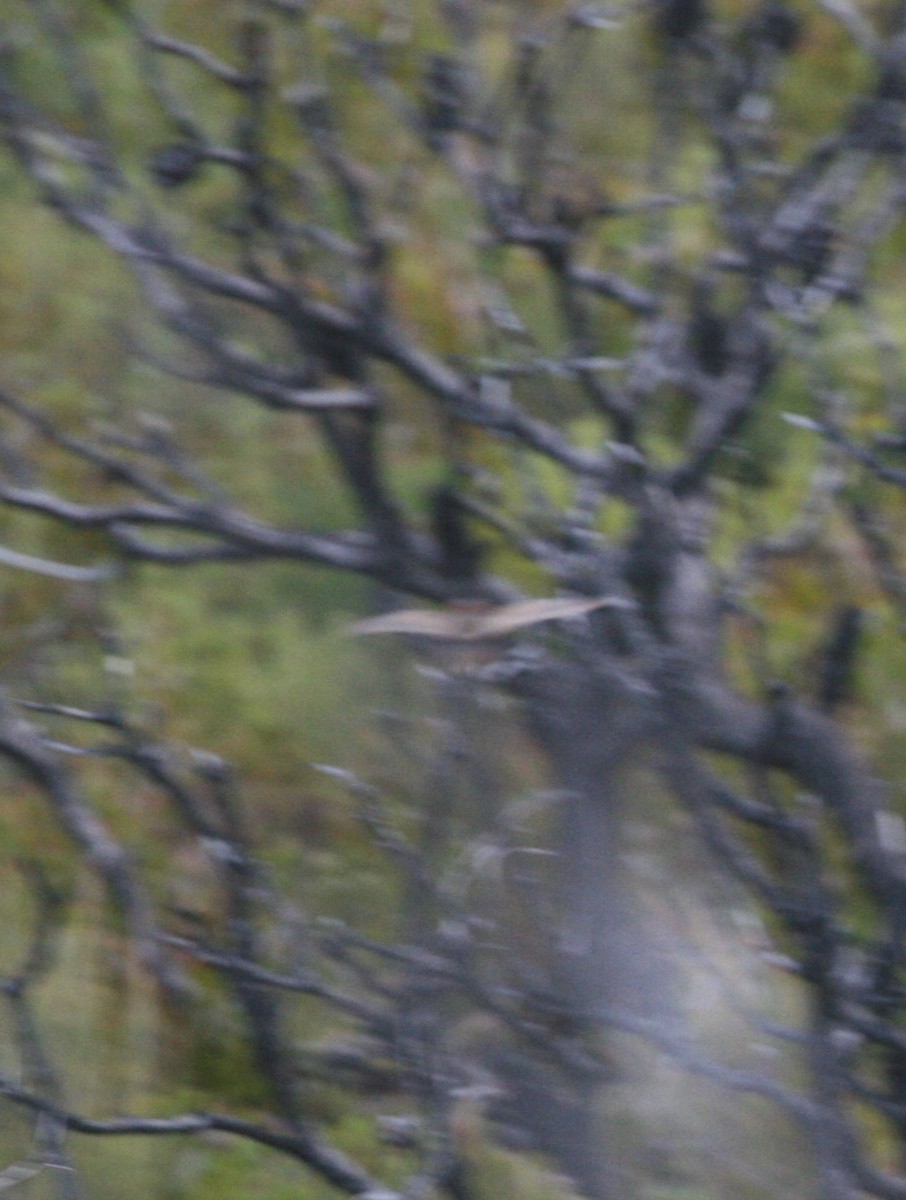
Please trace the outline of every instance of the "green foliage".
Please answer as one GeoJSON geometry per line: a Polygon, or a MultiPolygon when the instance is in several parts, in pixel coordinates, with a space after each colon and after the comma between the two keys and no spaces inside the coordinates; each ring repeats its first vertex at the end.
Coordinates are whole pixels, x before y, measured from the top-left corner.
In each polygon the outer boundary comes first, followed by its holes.
{"type": "Polygon", "coordinates": [[[304,1168],[285,1160],[277,1160],[266,1148],[224,1137],[220,1145],[208,1147],[193,1141],[173,1157],[170,1188],[163,1194],[162,1200],[178,1200],[191,1196],[192,1200],[220,1200],[224,1196],[253,1195],[264,1200],[332,1200],[335,1191],[308,1175],[304,1168]]]}
{"type": "MultiPolygon", "coordinates": [[[[165,712],[168,736],[216,751],[237,764],[269,833],[260,853],[290,896],[376,936],[386,933],[396,907],[396,881],[362,833],[352,808],[312,774],[311,762],[355,759],[365,705],[381,701],[378,665],[344,629],[367,605],[366,586],[322,569],[214,566],[192,574],[141,569],[119,587],[115,607],[135,669],[135,691],[165,712]]],[[[6,377],[81,433],[107,415],[148,413],[173,420],[213,481],[247,506],[290,528],[344,529],[357,516],[310,424],[254,408],[236,397],[199,386],[161,383],[159,374],[128,362],[124,329],[159,354],[173,349],[141,316],[134,287],[114,258],[37,206],[18,172],[0,164],[0,227],[16,229],[0,261],[0,348],[6,377]]],[[[475,206],[447,176],[425,164],[411,136],[393,133],[390,117],[342,58],[327,67],[354,151],[375,177],[390,162],[389,182],[372,187],[377,208],[399,224],[391,233],[392,293],[405,319],[440,356],[469,356],[479,345],[481,286],[491,276],[508,286],[539,356],[562,348],[566,333],[551,320],[547,276],[526,251],[490,251],[474,243],[475,206]]],[[[110,978],[123,946],[109,929],[97,934],[100,905],[89,894],[67,932],[59,965],[41,992],[42,1017],[68,1069],[66,1084],[85,1109],[146,1101],[152,1109],[204,1104],[214,1094],[251,1109],[261,1100],[237,1019],[209,979],[199,979],[204,1001],[181,1065],[156,1076],[157,1041],[175,1036],[134,981],[110,978]],[[95,1071],[100,1046],[111,1061],[95,1071]],[[118,1061],[134,1066],[117,1080],[118,1061]]],[[[783,423],[783,412],[800,413],[801,380],[791,367],[775,380],[769,402],[723,451],[717,476],[728,497],[716,554],[729,569],[744,538],[781,534],[797,510],[822,447],[815,435],[783,423]]],[[[588,187],[617,202],[637,191],[639,167],[652,136],[649,89],[657,53],[631,25],[610,44],[608,63],[577,62],[559,114],[573,131],[578,158],[590,160],[588,187]]],[[[75,8],[134,181],[158,202],[166,219],[196,229],[200,248],[217,259],[233,244],[220,225],[233,204],[233,183],[214,167],[179,205],[157,195],[148,177],[149,154],[173,132],[152,118],[110,7],[99,0],[75,8]]],[[[319,1200],[335,1193],[294,1165],[244,1143],[214,1138],[171,1149],[160,1197],[199,1200],[241,1195],[319,1200]]],[[[872,605],[877,598],[857,571],[826,559],[777,568],[757,602],[773,618],[768,667],[781,678],[801,672],[806,650],[820,639],[822,612],[842,591],[872,605]]],[[[845,94],[864,77],[863,61],[829,18],[819,17],[782,90],[784,154],[791,161],[808,139],[835,125],[845,94]]],[[[101,697],[106,686],[100,656],[78,625],[80,598],[57,584],[25,577],[11,582],[3,597],[3,656],[12,662],[33,612],[50,608],[76,627],[44,664],[57,696],[101,697]]],[[[892,779],[906,767],[906,668],[898,630],[877,619],[862,684],[857,733],[892,779]]],[[[403,383],[389,370],[381,379],[396,426],[384,453],[395,496],[407,511],[418,513],[443,473],[442,436],[403,383]]],[[[568,1195],[544,1167],[493,1145],[479,1112],[463,1112],[459,1131],[469,1142],[470,1183],[479,1195],[538,1199],[568,1195]]],[[[26,786],[13,777],[0,813],[0,836],[8,856],[37,851],[69,885],[67,848],[26,786]]],[[[161,1158],[153,1143],[126,1139],[78,1144],[97,1200],[121,1196],[123,1179],[152,1178],[161,1158]]],[[[171,30],[232,59],[234,31],[222,0],[172,0],[157,7],[171,30]]],[[[860,419],[870,432],[881,383],[858,350],[859,330],[835,315],[827,336],[837,346],[836,377],[859,397],[860,419]]],[[[97,539],[64,537],[36,518],[3,516],[2,540],[50,556],[91,562],[106,552],[97,539]]],[[[97,783],[98,805],[149,861],[172,851],[145,799],[105,793],[97,783]]],[[[371,1113],[336,1113],[332,1131],[338,1144],[388,1179],[402,1178],[408,1160],[377,1142],[371,1113]]],[[[416,82],[424,54],[445,49],[444,34],[425,3],[396,26],[397,79],[416,82]]],[[[576,446],[594,448],[600,424],[580,416],[573,387],[560,380],[541,383],[531,401],[540,415],[566,413],[565,429],[576,446]]],[[[613,222],[600,246],[601,265],[641,279],[645,271],[633,255],[652,222],[642,214],[613,222]]],[[[324,19],[340,16],[371,35],[387,29],[399,5],[336,0],[318,6],[324,19]]],[[[35,43],[26,47],[33,94],[58,97],[63,120],[75,120],[56,62],[35,43]]],[[[644,448],[658,466],[674,461],[678,439],[694,416],[678,396],[644,448]]],[[[255,317],[225,307],[219,313],[243,349],[284,361],[293,348],[269,343],[255,317]]],[[[496,443],[480,451],[503,476],[502,510],[522,512],[538,501],[496,443]]],[[[698,261],[716,236],[707,216],[691,205],[674,226],[683,261],[698,261]]],[[[476,51],[499,82],[510,52],[507,6],[500,5],[476,51]]],[[[488,535],[493,568],[528,591],[546,591],[550,580],[488,535]]],[[[572,504],[574,486],[563,470],[544,460],[533,483],[554,512],[572,504]]],[[[3,901],[2,961],[21,952],[18,934],[28,907],[16,888],[3,901]]],[[[710,165],[698,146],[679,149],[679,181],[693,195],[710,165]]],[[[884,291],[878,305],[898,338],[906,329],[902,288],[884,291]]],[[[602,508],[597,528],[617,539],[625,532],[629,509],[615,501],[602,508]]],[[[903,283],[903,231],[881,248],[891,284],[903,283]]],[[[698,1200],[702,1193],[680,1182],[648,1186],[646,1200],[698,1200]]],[[[202,101],[211,90],[191,67],[173,63],[172,78],[202,101]]],[[[628,345],[628,321],[613,316],[601,340],[616,355],[628,345]]],[[[275,124],[273,154],[289,160],[296,153],[295,130],[275,124]]],[[[335,229],[343,229],[342,201],[329,190],[319,201],[335,229]]],[[[299,1036],[329,1036],[302,1007],[299,1036]]],[[[76,491],[68,467],[51,460],[53,482],[76,491]]],[[[219,137],[235,114],[211,115],[211,133],[219,137]]],[[[531,6],[539,18],[563,7],[553,0],[531,6]]],[[[717,7],[726,20],[746,9],[731,2],[717,7]]],[[[325,292],[337,284],[328,265],[323,272],[325,292]]],[[[627,1140],[640,1138],[627,1118],[627,1140]]]]}
{"type": "Polygon", "coordinates": [[[354,669],[363,667],[361,645],[345,633],[356,591],[337,576],[322,579],[320,593],[312,588],[293,596],[299,572],[267,572],[211,567],[208,575],[178,576],[146,573],[122,603],[123,623],[134,654],[140,694],[163,705],[173,723],[169,731],[182,741],[216,750],[230,760],[244,764],[252,777],[267,783],[290,784],[306,774],[308,763],[330,756],[343,734],[354,669]]]}

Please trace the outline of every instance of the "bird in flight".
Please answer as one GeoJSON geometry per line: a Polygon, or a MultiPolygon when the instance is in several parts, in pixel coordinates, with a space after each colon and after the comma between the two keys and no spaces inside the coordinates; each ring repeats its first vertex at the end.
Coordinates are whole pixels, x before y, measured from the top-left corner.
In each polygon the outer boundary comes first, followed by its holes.
{"type": "Polygon", "coordinates": [[[600,596],[592,598],[551,598],[535,599],[497,606],[471,605],[453,605],[440,609],[406,609],[358,621],[350,626],[349,632],[356,635],[379,634],[412,634],[454,641],[470,642],[496,638],[518,630],[546,622],[569,619],[606,607],[621,608],[629,607],[629,601],[613,596],[600,596]]]}

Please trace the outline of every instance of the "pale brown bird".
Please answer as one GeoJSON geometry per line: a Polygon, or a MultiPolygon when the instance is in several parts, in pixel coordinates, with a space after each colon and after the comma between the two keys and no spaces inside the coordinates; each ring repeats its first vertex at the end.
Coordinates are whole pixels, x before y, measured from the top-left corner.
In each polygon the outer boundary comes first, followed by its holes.
{"type": "Polygon", "coordinates": [[[400,610],[355,622],[348,628],[351,634],[412,634],[452,641],[473,642],[493,639],[524,628],[551,621],[570,619],[605,607],[622,608],[630,606],[628,601],[616,596],[601,596],[592,598],[542,598],[495,606],[458,604],[435,610],[423,609],[400,610]]]}

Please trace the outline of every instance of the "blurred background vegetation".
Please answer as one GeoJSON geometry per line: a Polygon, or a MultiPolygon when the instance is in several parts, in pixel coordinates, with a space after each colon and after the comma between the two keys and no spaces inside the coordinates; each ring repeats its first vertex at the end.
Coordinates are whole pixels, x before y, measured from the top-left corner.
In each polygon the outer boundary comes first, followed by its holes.
{"type": "MultiPolygon", "coordinates": [[[[13,689],[21,679],[50,699],[116,686],[129,693],[163,737],[223,754],[241,771],[261,857],[308,911],[345,915],[376,933],[396,887],[344,801],[311,764],[325,761],[392,772],[372,712],[417,701],[417,683],[344,630],[368,606],[367,586],[347,576],[293,564],[172,569],[140,565],[105,593],[0,567],[0,666],[13,689]],[[119,630],[123,652],[103,658],[96,636],[99,621],[119,630]]],[[[0,384],[64,417],[174,421],[207,470],[271,520],[330,528],[345,524],[343,493],[302,423],[193,383],[165,379],[131,354],[132,342],[168,352],[120,262],[36,204],[33,189],[10,160],[0,155],[0,384]]],[[[211,974],[203,1020],[188,1029],[169,1019],[105,913],[94,882],[73,875],[72,859],[35,800],[19,781],[0,801],[4,886],[0,893],[0,954],[5,964],[21,954],[28,899],[11,866],[38,846],[79,898],[54,971],[40,991],[40,1014],[71,1093],[89,1113],[202,1107],[214,1093],[254,1112],[256,1097],[237,1018],[211,974]]],[[[317,0],[323,46],[279,45],[292,78],[302,56],[341,96],[345,138],[378,192],[394,241],[394,287],[401,310],[439,355],[481,354],[480,293],[484,272],[497,273],[541,347],[549,337],[547,286],[528,255],[486,263],[468,199],[375,100],[328,36],[335,22],[385,40],[396,56],[399,86],[416,86],[428,55],[445,50],[444,31],[429,0],[317,0]]],[[[778,566],[759,603],[773,618],[769,656],[776,676],[797,678],[819,638],[830,603],[845,597],[872,612],[858,695],[845,720],[888,779],[901,778],[906,761],[906,649],[842,526],[819,557],[778,566]]],[[[590,191],[621,203],[648,183],[652,68],[658,52],[642,17],[596,43],[607,56],[562,64],[571,81],[561,101],[590,191]]],[[[330,1190],[257,1148],[223,1142],[81,1139],[72,1152],[86,1167],[92,1200],[120,1197],[126,1188],[167,1200],[250,1196],[318,1200],[330,1190]]],[[[164,195],[148,168],[168,135],[147,103],[120,25],[102,0],[77,0],[67,10],[102,87],[125,163],[139,188],[213,259],[224,252],[234,184],[210,164],[190,189],[164,195]]],[[[782,411],[797,411],[800,381],[792,364],[776,377],[771,402],[728,455],[724,478],[737,497],[724,519],[728,557],[743,532],[780,530],[798,505],[817,452],[814,438],[781,422],[782,411]]],[[[805,36],[782,85],[781,157],[790,160],[836,121],[846,99],[860,87],[864,62],[835,22],[804,0],[805,36]]],[[[184,895],[167,897],[175,906],[204,911],[205,874],[149,795],[111,795],[107,770],[97,784],[100,808],[144,860],[184,858],[184,895]]],[[[398,492],[415,514],[444,474],[437,432],[395,378],[392,457],[398,492]]],[[[232,58],[235,34],[231,0],[148,0],[144,13],[160,27],[232,58]]],[[[488,76],[503,85],[512,65],[512,31],[562,11],[559,1],[487,2],[478,50],[488,76]]],[[[34,518],[0,512],[0,540],[15,548],[70,561],[103,558],[104,546],[34,518]]],[[[392,1175],[394,1153],[376,1141],[369,1118],[324,1084],[312,1098],[341,1145],[392,1175]]],[[[32,93],[66,113],[59,66],[35,33],[27,3],[7,0],[1,22],[28,55],[32,93]]],[[[900,231],[878,255],[876,305],[900,345],[906,337],[906,248],[900,231]]],[[[838,316],[837,365],[863,400],[865,429],[871,429],[878,387],[853,312],[838,316]]],[[[503,1151],[481,1163],[488,1195],[532,1196],[538,1182],[503,1151]]],[[[600,261],[633,277],[639,217],[609,226],[600,261]]],[[[707,206],[691,206],[676,221],[680,250],[694,263],[711,245],[707,206]]],[[[693,139],[682,148],[678,180],[694,193],[708,167],[693,139]]],[[[666,413],[647,450],[668,461],[681,413],[666,413]]],[[[299,1034],[307,1042],[338,1034],[303,1006],[299,1034]]],[[[204,82],[178,62],[173,74],[204,109],[204,82]]],[[[275,127],[271,153],[289,158],[296,152],[293,130],[275,127]]],[[[749,0],[716,0],[716,19],[736,20],[751,7],[749,0]]],[[[629,333],[615,318],[600,352],[618,353],[629,333]]],[[[19,1131],[9,1122],[0,1133],[0,1153],[13,1153],[19,1131]]],[[[241,334],[260,349],[265,333],[252,318],[241,334]]],[[[212,107],[205,115],[214,130],[234,115],[212,107]]],[[[29,1197],[45,1194],[38,1178],[19,1187],[29,1197]]],[[[557,470],[540,482],[556,492],[557,470]]],[[[324,292],[343,283],[324,275],[324,292]]]]}

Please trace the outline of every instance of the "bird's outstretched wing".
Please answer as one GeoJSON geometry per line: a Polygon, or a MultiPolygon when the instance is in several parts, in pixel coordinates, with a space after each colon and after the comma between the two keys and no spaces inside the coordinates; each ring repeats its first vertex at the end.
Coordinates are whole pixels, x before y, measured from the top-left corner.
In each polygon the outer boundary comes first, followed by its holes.
{"type": "Polygon", "coordinates": [[[418,609],[402,610],[359,621],[350,626],[351,634],[383,634],[406,633],[457,641],[476,641],[497,637],[544,622],[568,619],[605,607],[626,607],[628,602],[618,597],[605,596],[590,598],[555,598],[535,599],[479,610],[452,607],[436,610],[418,609]]]}
{"type": "Polygon", "coordinates": [[[468,635],[462,632],[466,624],[481,619],[474,614],[448,610],[411,609],[397,611],[357,621],[348,628],[351,634],[382,634],[405,633],[433,637],[459,640],[468,635]]]}
{"type": "Polygon", "coordinates": [[[529,600],[493,608],[483,615],[480,632],[475,636],[482,637],[497,636],[545,622],[573,618],[604,607],[622,607],[627,603],[616,596],[587,598],[549,598],[529,600]]]}

